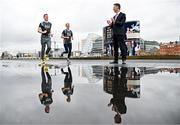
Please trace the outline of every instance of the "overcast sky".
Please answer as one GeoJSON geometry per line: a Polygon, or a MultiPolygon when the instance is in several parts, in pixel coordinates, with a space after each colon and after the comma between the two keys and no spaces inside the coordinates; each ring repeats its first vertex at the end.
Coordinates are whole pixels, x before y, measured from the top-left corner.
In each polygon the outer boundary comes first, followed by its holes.
{"type": "Polygon", "coordinates": [[[62,41],[60,37],[61,33],[64,28],[64,24],[67,22],[71,23],[71,27],[74,33],[75,40],[73,42],[73,50],[77,50],[77,43],[86,37],[88,33],[94,33],[102,35],[102,29],[106,24],[106,20],[114,16],[112,9],[113,3],[118,2],[122,5],[122,12],[126,13],[127,17],[127,21],[134,20],[139,20],[141,24],[141,38],[148,40],[156,40],[160,42],[166,42],[178,40],[178,36],[180,35],[180,14],[178,14],[180,11],[180,0],[8,0],[0,0],[0,40],[0,51],[8,50],[12,52],[23,51],[36,51],[40,50],[40,34],[37,33],[37,28],[40,22],[43,21],[42,15],[45,13],[49,13],[49,21],[53,24],[52,31],[54,35],[53,40],[57,41],[62,48],[62,41]]]}

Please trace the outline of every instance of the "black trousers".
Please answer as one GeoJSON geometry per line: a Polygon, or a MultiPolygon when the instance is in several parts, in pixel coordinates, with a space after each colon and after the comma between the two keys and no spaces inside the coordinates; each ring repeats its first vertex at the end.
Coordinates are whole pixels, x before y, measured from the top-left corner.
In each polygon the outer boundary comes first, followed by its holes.
{"type": "Polygon", "coordinates": [[[122,60],[126,60],[127,52],[127,47],[125,43],[125,35],[113,35],[113,40],[114,54],[114,60],[117,61],[118,61],[118,55],[119,57],[118,49],[120,48],[122,59],[122,60]]]}
{"type": "Polygon", "coordinates": [[[72,44],[73,43],[65,43],[64,46],[65,50],[62,54],[63,57],[63,54],[68,53],[68,58],[72,57],[71,56],[72,44]]]}

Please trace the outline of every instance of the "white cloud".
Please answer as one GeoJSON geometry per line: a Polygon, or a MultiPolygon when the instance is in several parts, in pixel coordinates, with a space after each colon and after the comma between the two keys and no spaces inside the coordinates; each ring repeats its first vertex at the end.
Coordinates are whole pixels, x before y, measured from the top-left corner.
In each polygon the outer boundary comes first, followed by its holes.
{"type": "Polygon", "coordinates": [[[77,42],[86,37],[87,33],[95,33],[102,34],[102,27],[106,25],[106,20],[113,16],[112,5],[116,2],[120,2],[122,6],[122,11],[127,14],[127,20],[140,20],[141,24],[141,37],[145,39],[163,41],[177,40],[177,39],[180,34],[180,16],[178,13],[180,9],[180,1],[178,0],[119,0],[65,0],[67,1],[61,0],[13,0],[9,1],[5,0],[1,0],[1,4],[0,7],[2,12],[1,13],[2,16],[0,22],[0,35],[1,49],[20,50],[35,50],[40,48],[40,35],[36,31],[39,24],[42,20],[42,15],[47,12],[53,25],[53,32],[55,37],[53,39],[60,43],[63,48],[61,38],[60,40],[60,35],[63,29],[66,22],[70,22],[75,36],[74,45],[73,49],[77,49],[77,42]]]}

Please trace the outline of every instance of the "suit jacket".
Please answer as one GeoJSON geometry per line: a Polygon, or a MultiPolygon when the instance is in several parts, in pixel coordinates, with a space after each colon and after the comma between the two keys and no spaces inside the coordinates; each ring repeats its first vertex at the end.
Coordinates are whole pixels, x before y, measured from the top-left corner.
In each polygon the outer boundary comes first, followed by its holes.
{"type": "Polygon", "coordinates": [[[126,20],[126,15],[124,13],[120,12],[120,13],[116,19],[115,23],[113,24],[112,24],[111,28],[112,26],[113,34],[116,35],[125,35],[125,31],[124,24],[126,20]]]}

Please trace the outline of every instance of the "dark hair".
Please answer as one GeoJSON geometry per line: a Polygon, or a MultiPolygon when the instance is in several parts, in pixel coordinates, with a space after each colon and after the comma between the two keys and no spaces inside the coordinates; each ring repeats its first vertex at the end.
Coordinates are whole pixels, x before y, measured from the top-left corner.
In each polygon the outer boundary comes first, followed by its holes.
{"type": "Polygon", "coordinates": [[[44,14],[43,17],[44,17],[49,14],[44,14]]]}
{"type": "Polygon", "coordinates": [[[115,3],[114,6],[117,6],[120,10],[121,6],[119,3],[115,3]]]}
{"type": "Polygon", "coordinates": [[[121,115],[117,114],[114,116],[114,122],[118,124],[120,124],[122,122],[121,115]]]}

